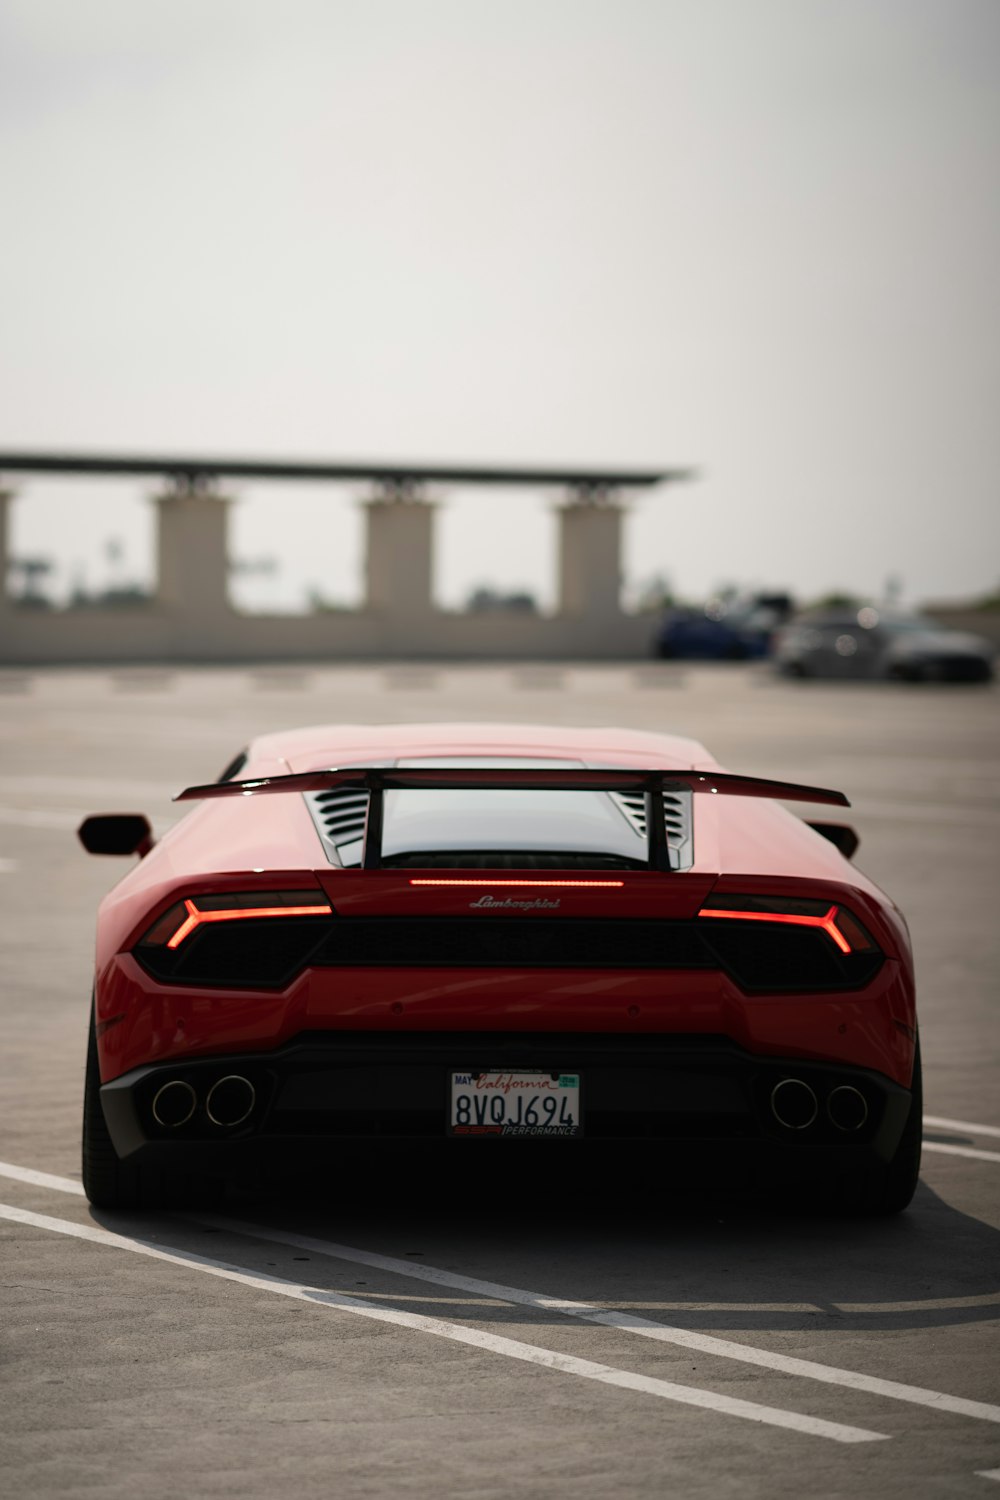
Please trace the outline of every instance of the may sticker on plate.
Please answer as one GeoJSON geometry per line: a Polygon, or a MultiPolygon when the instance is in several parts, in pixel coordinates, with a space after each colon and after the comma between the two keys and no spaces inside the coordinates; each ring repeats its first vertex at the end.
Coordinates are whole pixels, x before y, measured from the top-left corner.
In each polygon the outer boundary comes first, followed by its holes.
{"type": "Polygon", "coordinates": [[[582,1134],[580,1107],[580,1076],[576,1074],[555,1074],[547,1072],[492,1070],[481,1073],[452,1071],[449,1119],[449,1133],[453,1135],[485,1135],[515,1137],[573,1137],[582,1134]]]}

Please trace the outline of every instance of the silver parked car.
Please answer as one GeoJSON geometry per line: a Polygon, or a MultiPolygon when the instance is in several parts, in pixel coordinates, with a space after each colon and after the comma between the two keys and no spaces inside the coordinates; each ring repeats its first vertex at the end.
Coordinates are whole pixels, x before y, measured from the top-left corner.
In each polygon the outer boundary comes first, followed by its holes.
{"type": "Polygon", "coordinates": [[[797,677],[876,678],[913,682],[920,681],[987,682],[994,676],[994,646],[982,637],[941,627],[929,617],[882,612],[871,605],[858,609],[847,607],[800,616],[778,632],[773,653],[777,669],[785,675],[797,677]]]}

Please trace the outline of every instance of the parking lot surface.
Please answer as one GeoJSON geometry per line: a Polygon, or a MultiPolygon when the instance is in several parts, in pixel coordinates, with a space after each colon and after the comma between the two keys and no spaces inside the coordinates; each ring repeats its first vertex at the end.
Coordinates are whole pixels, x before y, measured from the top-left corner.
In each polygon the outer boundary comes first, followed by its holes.
{"type": "Polygon", "coordinates": [[[1000,690],[780,682],[760,667],[519,665],[6,671],[0,675],[0,880],[4,917],[0,1019],[0,1349],[0,1485],[8,1496],[416,1496],[467,1497],[973,1496],[1000,1490],[1000,690]],[[701,738],[728,769],[845,789],[862,844],[856,861],[908,914],[917,957],[927,1116],[922,1182],[910,1211],[890,1220],[836,1219],[783,1206],[727,1202],[708,1181],[697,1198],[678,1197],[669,1152],[653,1171],[550,1175],[463,1154],[449,1169],[424,1177],[384,1164],[360,1182],[349,1166],[292,1195],[243,1199],[221,1215],[96,1213],[79,1190],[79,1122],[96,903],[128,863],[87,858],[73,832],[87,812],[145,811],[161,831],[178,815],[169,798],[184,785],[212,779],[252,735],[301,723],[475,720],[622,725],[701,738]]]}

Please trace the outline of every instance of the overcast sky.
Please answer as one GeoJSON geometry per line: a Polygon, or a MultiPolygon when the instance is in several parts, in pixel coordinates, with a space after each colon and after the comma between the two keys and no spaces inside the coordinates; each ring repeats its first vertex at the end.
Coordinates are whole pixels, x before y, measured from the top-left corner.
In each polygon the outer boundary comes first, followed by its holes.
{"type": "MultiPolygon", "coordinates": [[[[627,524],[627,571],[633,588],[657,572],[691,597],[726,582],[791,587],[806,598],[839,585],[877,594],[894,573],[911,599],[958,597],[995,588],[1000,578],[1000,5],[994,0],[85,0],[0,0],[0,448],[186,451],[299,458],[699,467],[701,480],[637,500],[627,524]]],[[[310,589],[351,601],[361,585],[359,489],[242,489],[232,522],[237,557],[280,556],[279,575],[238,584],[241,598],[294,604],[310,589]]],[[[107,539],[125,542],[117,576],[150,576],[151,510],[141,483],[18,482],[15,550],[56,556],[61,580],[108,581],[107,539]]],[[[438,523],[437,595],[454,604],[480,581],[553,595],[553,496],[475,490],[448,495],[438,523]]]]}

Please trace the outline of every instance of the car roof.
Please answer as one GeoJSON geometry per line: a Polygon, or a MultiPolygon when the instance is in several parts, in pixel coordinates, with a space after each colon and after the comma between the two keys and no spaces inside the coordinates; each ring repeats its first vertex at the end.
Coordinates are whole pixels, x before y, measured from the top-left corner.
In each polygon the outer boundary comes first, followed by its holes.
{"type": "Polygon", "coordinates": [[[612,728],[593,728],[495,723],[425,723],[376,725],[323,725],[268,734],[255,740],[250,747],[249,762],[281,760],[295,772],[370,759],[374,762],[426,756],[564,756],[595,764],[680,768],[715,767],[716,761],[700,742],[686,737],[612,728]]]}

